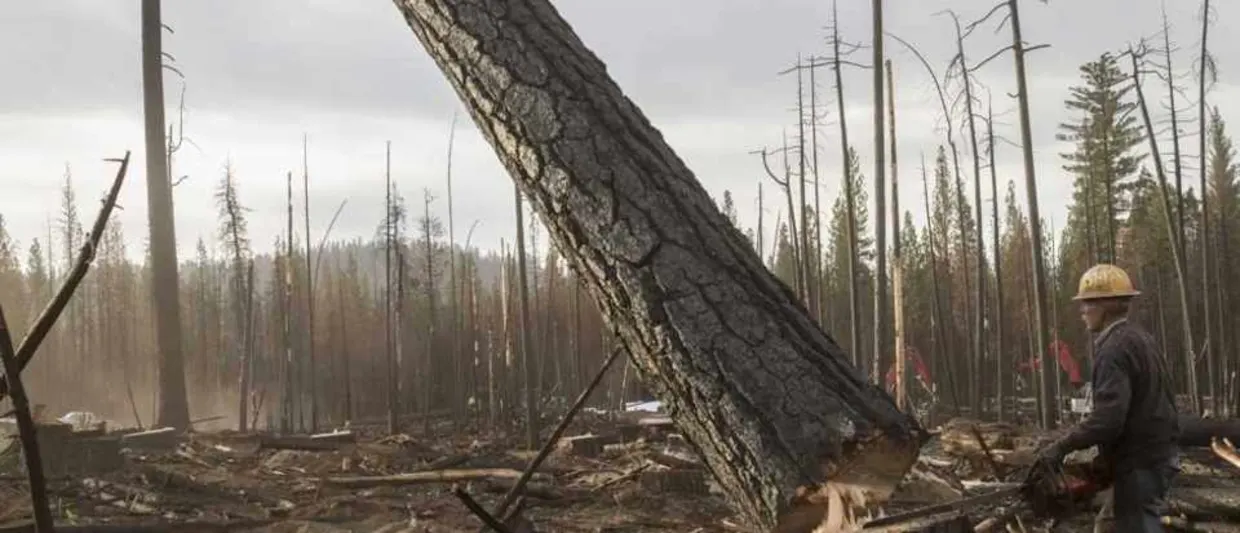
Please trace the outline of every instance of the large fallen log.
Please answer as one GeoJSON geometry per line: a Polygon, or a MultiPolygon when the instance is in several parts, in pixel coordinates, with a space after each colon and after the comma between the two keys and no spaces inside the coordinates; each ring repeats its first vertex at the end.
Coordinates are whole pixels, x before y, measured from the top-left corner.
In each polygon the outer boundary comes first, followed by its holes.
{"type": "MultiPolygon", "coordinates": [[[[767,270],[747,239],[724,217],[693,174],[609,76],[603,63],[585,46],[548,0],[393,0],[410,27],[449,80],[519,188],[540,215],[558,249],[583,282],[631,356],[646,385],[664,403],[687,439],[692,442],[735,505],[754,525],[769,528],[792,503],[799,488],[844,495],[843,502],[886,497],[914,461],[925,436],[915,421],[898,409],[886,393],[863,378],[836,343],[819,328],[792,291],[767,270]]],[[[834,498],[812,499],[821,507],[834,498]]]]}
{"type": "Polygon", "coordinates": [[[1181,447],[1208,447],[1212,438],[1228,439],[1234,442],[1240,442],[1240,420],[1228,418],[1203,418],[1191,415],[1182,415],[1179,419],[1181,428],[1180,443],[1181,447]]]}

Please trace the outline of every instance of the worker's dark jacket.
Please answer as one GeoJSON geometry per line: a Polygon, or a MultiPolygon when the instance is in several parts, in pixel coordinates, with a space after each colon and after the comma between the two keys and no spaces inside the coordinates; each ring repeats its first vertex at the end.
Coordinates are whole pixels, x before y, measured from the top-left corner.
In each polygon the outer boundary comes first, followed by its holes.
{"type": "Polygon", "coordinates": [[[1116,475],[1132,470],[1158,467],[1178,455],[1179,424],[1167,365],[1151,335],[1135,324],[1120,319],[1098,335],[1092,381],[1093,405],[1091,415],[1068,435],[1063,443],[1067,452],[1098,445],[1100,453],[1114,466],[1116,475]]]}

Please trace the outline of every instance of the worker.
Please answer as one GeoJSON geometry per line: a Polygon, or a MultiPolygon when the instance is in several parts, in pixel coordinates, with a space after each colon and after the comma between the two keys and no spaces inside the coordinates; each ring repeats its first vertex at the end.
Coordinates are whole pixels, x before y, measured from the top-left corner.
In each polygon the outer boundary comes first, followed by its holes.
{"type": "MultiPolygon", "coordinates": [[[[1112,484],[1111,514],[1115,531],[1126,533],[1164,532],[1161,519],[1171,481],[1179,471],[1178,416],[1166,362],[1151,334],[1127,318],[1132,298],[1140,295],[1123,269],[1111,264],[1099,264],[1089,269],[1080,279],[1078,293],[1073,299],[1079,303],[1081,316],[1088,330],[1095,335],[1095,356],[1092,379],[1092,408],[1087,418],[1061,438],[1040,451],[1040,458],[1059,465],[1069,453],[1098,446],[1097,463],[1105,469],[1112,484]]],[[[1107,529],[1106,525],[1096,523],[1096,530],[1107,529]]]]}

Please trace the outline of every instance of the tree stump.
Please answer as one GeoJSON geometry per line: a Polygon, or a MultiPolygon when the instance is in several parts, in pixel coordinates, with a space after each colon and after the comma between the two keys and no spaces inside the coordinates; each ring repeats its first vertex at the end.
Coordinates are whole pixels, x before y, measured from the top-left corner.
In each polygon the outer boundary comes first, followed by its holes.
{"type": "Polygon", "coordinates": [[[834,497],[817,499],[819,507],[834,499],[844,511],[858,501],[886,498],[916,458],[926,435],[912,418],[899,411],[889,396],[858,373],[837,343],[822,331],[791,290],[767,270],[748,240],[726,219],[686,165],[609,76],[603,63],[585,46],[548,0],[393,0],[415,34],[440,67],[508,171],[541,218],[557,248],[589,292],[629,353],[644,383],[662,403],[740,511],[756,526],[769,530],[790,507],[798,491],[827,491],[834,497]]]}
{"type": "Polygon", "coordinates": [[[576,456],[592,458],[600,456],[604,449],[606,443],[604,439],[598,436],[588,434],[564,438],[560,443],[561,448],[571,454],[576,456]]]}

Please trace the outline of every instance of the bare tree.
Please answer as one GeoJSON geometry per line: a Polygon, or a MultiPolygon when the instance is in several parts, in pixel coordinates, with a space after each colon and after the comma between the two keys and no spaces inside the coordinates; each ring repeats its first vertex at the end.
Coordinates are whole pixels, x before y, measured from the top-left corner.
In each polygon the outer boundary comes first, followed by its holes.
{"type": "Polygon", "coordinates": [[[143,0],[141,15],[143,98],[146,153],[147,195],[149,206],[148,222],[150,234],[150,252],[155,281],[152,285],[156,310],[155,317],[159,354],[159,402],[157,425],[186,429],[190,420],[182,348],[175,225],[175,220],[164,134],[164,112],[161,5],[160,0],[143,0]]]}
{"type": "Polygon", "coordinates": [[[897,154],[896,119],[892,62],[886,59],[885,64],[886,72],[888,125],[890,137],[890,154],[893,267],[893,309],[895,350],[893,354],[896,376],[896,404],[902,409],[906,409],[906,397],[905,338],[903,282],[905,266],[901,245],[897,154]]]}
{"type": "Polygon", "coordinates": [[[515,191],[517,265],[517,281],[520,310],[520,325],[517,329],[518,334],[525,395],[526,433],[526,444],[528,449],[534,450],[539,448],[538,413],[536,403],[536,395],[535,368],[532,360],[534,356],[531,339],[532,324],[530,310],[526,245],[525,234],[524,208],[521,189],[518,182],[515,191]]]}
{"type": "MultiPolygon", "coordinates": [[[[875,158],[875,170],[874,181],[876,214],[875,221],[876,270],[875,279],[873,380],[881,384],[883,377],[881,362],[889,352],[890,342],[887,313],[888,300],[887,283],[886,207],[885,203],[886,193],[884,157],[886,148],[884,138],[883,58],[883,40],[884,42],[882,0],[872,0],[873,42],[872,48],[873,54],[872,66],[873,78],[873,127],[875,158]]],[[[898,216],[893,223],[898,225],[898,216]]]]}
{"type": "Polygon", "coordinates": [[[1155,173],[1159,181],[1159,190],[1164,206],[1164,211],[1169,239],[1172,243],[1176,272],[1179,279],[1179,295],[1182,312],[1181,319],[1186,383],[1194,412],[1200,413],[1200,399],[1196,374],[1194,370],[1196,358],[1194,352],[1193,334],[1189,314],[1186,277],[1187,269],[1185,254],[1185,243],[1180,239],[1173,220],[1173,211],[1165,172],[1155,130],[1150,117],[1141,82],[1141,60],[1143,49],[1130,48],[1128,52],[1132,62],[1132,79],[1136,89],[1138,102],[1150,147],[1150,152],[1154,159],[1155,173]]]}

